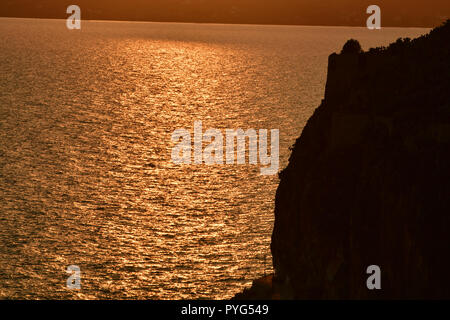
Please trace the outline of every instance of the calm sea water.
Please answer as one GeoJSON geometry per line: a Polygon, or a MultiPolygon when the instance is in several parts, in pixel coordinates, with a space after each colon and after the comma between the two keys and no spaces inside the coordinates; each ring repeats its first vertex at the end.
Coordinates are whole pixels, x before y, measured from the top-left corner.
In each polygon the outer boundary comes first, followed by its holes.
{"type": "Polygon", "coordinates": [[[136,299],[229,298],[250,284],[253,279],[271,271],[270,240],[273,224],[274,196],[278,182],[277,176],[260,176],[258,166],[244,165],[174,165],[171,160],[171,133],[178,128],[192,129],[195,120],[202,120],[204,128],[280,129],[280,152],[281,168],[286,165],[291,146],[323,96],[328,54],[340,50],[347,39],[356,38],[367,48],[386,44],[402,36],[415,37],[429,30],[387,28],[376,32],[358,28],[174,24],[164,23],[84,22],[81,31],[68,31],[64,20],[0,19],[0,298],[54,299],[73,298],[109,299],[136,299]],[[82,273],[82,289],[73,291],[66,288],[66,267],[78,264],[82,273]]]}

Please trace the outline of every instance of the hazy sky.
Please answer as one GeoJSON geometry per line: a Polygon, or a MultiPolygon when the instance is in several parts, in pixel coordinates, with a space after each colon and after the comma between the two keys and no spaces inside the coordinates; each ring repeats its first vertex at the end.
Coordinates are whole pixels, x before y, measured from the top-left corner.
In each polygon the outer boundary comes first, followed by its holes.
{"type": "Polygon", "coordinates": [[[0,16],[56,18],[65,18],[67,5],[78,4],[82,10],[82,19],[143,20],[152,21],[180,21],[197,22],[285,24],[324,25],[345,25],[364,26],[367,18],[366,9],[369,5],[376,4],[382,8],[382,26],[426,26],[431,27],[439,24],[445,19],[450,17],[450,0],[303,0],[94,0],[0,0],[0,16]]]}

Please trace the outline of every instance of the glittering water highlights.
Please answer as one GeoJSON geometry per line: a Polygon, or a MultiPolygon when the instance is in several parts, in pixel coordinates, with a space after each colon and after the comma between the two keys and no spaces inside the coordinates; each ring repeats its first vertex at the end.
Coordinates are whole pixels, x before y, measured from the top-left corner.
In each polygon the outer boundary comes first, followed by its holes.
{"type": "Polygon", "coordinates": [[[176,165],[171,160],[171,133],[178,128],[190,129],[197,119],[210,128],[255,128],[280,129],[280,166],[286,165],[291,146],[323,96],[328,54],[339,50],[348,38],[358,38],[364,47],[384,45],[401,36],[413,37],[428,31],[424,29],[385,29],[373,32],[363,28],[344,28],[177,24],[163,23],[83,22],[82,30],[68,30],[63,20],[0,19],[0,298],[53,299],[78,298],[103,299],[136,299],[229,298],[265,272],[271,272],[270,240],[273,224],[274,197],[278,181],[277,176],[261,176],[257,165],[176,165]],[[66,269],[72,264],[81,268],[81,290],[68,290],[66,269]]]}

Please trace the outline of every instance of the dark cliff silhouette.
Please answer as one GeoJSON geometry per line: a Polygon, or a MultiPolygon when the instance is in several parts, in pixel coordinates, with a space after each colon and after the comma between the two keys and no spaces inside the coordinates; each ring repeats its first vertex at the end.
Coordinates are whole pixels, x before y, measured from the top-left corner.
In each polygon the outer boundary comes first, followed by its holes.
{"type": "MultiPolygon", "coordinates": [[[[15,17],[60,18],[67,18],[66,9],[69,5],[75,4],[80,6],[82,11],[82,19],[95,20],[123,20],[197,22],[259,24],[310,25],[366,26],[367,15],[366,10],[368,6],[374,4],[372,0],[325,0],[321,1],[313,0],[158,0],[95,0],[79,0],[75,1],[69,0],[1,0],[0,5],[0,16],[15,17]]],[[[432,0],[428,1],[418,0],[379,0],[375,3],[380,6],[382,11],[382,26],[399,26],[431,27],[442,23],[445,19],[450,17],[450,2],[446,0],[432,0]]]]}
{"type": "Polygon", "coordinates": [[[346,44],[342,53],[330,55],[325,98],[309,120],[300,137],[295,143],[288,166],[280,174],[280,183],[276,196],[275,222],[271,245],[275,274],[274,278],[257,280],[253,287],[235,298],[338,299],[421,299],[450,298],[450,32],[450,20],[418,39],[400,39],[386,48],[378,48],[365,52],[360,52],[354,40],[346,44]],[[371,265],[378,265],[381,269],[381,290],[368,290],[366,268],[371,265]]]}

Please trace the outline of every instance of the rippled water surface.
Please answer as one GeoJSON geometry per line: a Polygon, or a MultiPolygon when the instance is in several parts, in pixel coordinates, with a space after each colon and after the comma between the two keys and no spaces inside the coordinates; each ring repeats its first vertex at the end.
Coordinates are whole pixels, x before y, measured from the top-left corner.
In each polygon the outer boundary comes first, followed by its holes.
{"type": "Polygon", "coordinates": [[[328,54],[339,50],[348,38],[359,39],[364,48],[386,44],[401,36],[413,37],[428,31],[424,29],[384,29],[380,31],[352,28],[175,24],[163,23],[83,22],[81,31],[68,31],[63,20],[0,19],[0,298],[45,298],[140,299],[229,298],[249,284],[251,280],[271,270],[270,240],[273,224],[274,196],[278,181],[277,176],[261,176],[258,165],[176,165],[171,162],[172,132],[180,127],[191,131],[195,120],[202,120],[204,129],[280,129],[280,167],[286,166],[290,147],[323,96],[328,54]],[[66,268],[70,265],[79,265],[82,273],[82,290],[69,291],[66,287],[66,268]]]}

